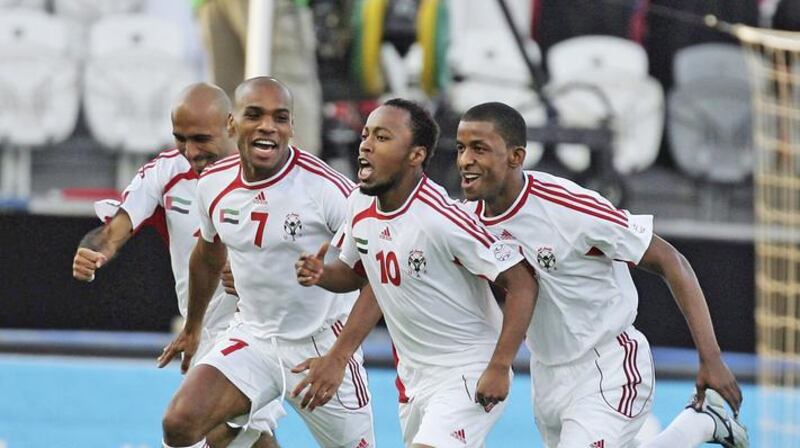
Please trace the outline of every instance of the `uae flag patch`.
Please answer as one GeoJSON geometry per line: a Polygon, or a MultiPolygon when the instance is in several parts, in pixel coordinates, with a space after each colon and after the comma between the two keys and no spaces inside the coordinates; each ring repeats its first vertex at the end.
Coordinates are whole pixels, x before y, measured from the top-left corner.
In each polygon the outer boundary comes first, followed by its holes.
{"type": "Polygon", "coordinates": [[[220,209],[220,222],[222,223],[239,224],[239,211],[234,209],[222,208],[224,209],[220,209]]]}
{"type": "Polygon", "coordinates": [[[354,238],[358,252],[364,254],[368,253],[368,241],[367,239],[363,239],[356,237],[354,237],[354,238]]]}
{"type": "Polygon", "coordinates": [[[189,208],[191,205],[191,200],[186,199],[176,196],[167,196],[165,205],[167,210],[172,211],[183,214],[189,214],[189,208]]]}

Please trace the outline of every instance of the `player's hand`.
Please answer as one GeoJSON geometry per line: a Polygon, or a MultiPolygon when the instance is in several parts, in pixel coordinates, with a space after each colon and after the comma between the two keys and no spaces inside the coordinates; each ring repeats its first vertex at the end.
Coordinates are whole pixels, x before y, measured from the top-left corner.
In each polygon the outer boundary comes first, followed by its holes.
{"type": "Polygon", "coordinates": [[[158,368],[162,368],[168,364],[173,358],[183,352],[181,366],[181,372],[185,374],[188,371],[192,358],[196,352],[199,344],[199,334],[184,331],[179,333],[172,342],[164,348],[162,354],[158,357],[157,362],[158,368]]]}
{"type": "Polygon", "coordinates": [[[73,277],[80,281],[90,282],[94,280],[96,270],[101,267],[108,261],[106,256],[99,252],[97,252],[87,248],[79,248],[77,251],[73,260],[73,277]]]}
{"type": "Polygon", "coordinates": [[[229,261],[226,261],[221,274],[221,278],[222,284],[224,289],[227,294],[233,295],[238,297],[238,294],[235,288],[234,279],[231,269],[229,261]]]}
{"type": "Polygon", "coordinates": [[[705,396],[705,389],[710,388],[718,392],[728,403],[737,417],[743,400],[741,390],[733,374],[720,356],[714,358],[709,360],[701,359],[696,384],[697,393],[696,402],[698,406],[703,403],[705,396]]]}
{"type": "Polygon", "coordinates": [[[292,370],[293,373],[300,373],[308,370],[307,374],[295,388],[292,392],[292,397],[294,398],[300,395],[304,389],[308,388],[301,402],[301,408],[308,409],[311,413],[316,407],[325,405],[336,393],[343,380],[344,375],[347,362],[342,362],[330,356],[324,356],[316,358],[309,358],[296,366],[292,370]]]}
{"type": "Polygon", "coordinates": [[[509,393],[510,387],[510,368],[490,363],[485,370],[479,379],[477,385],[475,397],[475,401],[481,405],[488,414],[495,405],[505,400],[509,393]]]}
{"type": "Polygon", "coordinates": [[[329,247],[329,242],[324,242],[321,246],[316,255],[305,253],[301,254],[298,260],[295,264],[298,282],[303,286],[313,286],[318,284],[322,277],[324,270],[324,258],[329,247]]]}

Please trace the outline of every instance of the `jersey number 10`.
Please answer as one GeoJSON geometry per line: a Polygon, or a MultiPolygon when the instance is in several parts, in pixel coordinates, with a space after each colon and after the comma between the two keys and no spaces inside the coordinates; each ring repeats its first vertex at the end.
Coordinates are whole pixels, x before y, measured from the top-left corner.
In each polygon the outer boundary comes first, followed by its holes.
{"type": "Polygon", "coordinates": [[[387,252],[384,256],[383,250],[377,253],[376,258],[380,264],[381,278],[381,283],[387,284],[386,283],[390,282],[396,286],[399,286],[401,282],[399,262],[395,253],[391,251],[387,252]]]}

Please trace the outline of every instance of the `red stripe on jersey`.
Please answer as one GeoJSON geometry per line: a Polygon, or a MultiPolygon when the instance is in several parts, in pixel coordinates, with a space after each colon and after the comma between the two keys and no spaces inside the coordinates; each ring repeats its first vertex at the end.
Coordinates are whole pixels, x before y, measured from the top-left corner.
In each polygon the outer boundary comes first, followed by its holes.
{"type": "Polygon", "coordinates": [[[626,228],[628,227],[626,221],[619,220],[618,218],[609,216],[606,214],[601,212],[596,209],[591,209],[580,206],[573,202],[548,195],[547,193],[540,189],[535,188],[531,190],[531,194],[543,199],[586,214],[614,223],[626,228]]]}
{"type": "Polygon", "coordinates": [[[334,246],[338,248],[339,249],[341,249],[346,235],[343,231],[339,239],[335,242],[334,246]]]}
{"type": "Polygon", "coordinates": [[[339,182],[336,182],[344,187],[348,192],[353,190],[355,186],[353,182],[341,173],[335,170],[322,160],[310,154],[298,150],[299,160],[303,161],[324,171],[339,182]]]}
{"type": "Polygon", "coordinates": [[[441,209],[435,203],[424,196],[420,195],[419,199],[424,203],[430,206],[433,210],[437,212],[455,224],[486,247],[489,248],[492,243],[480,234],[473,231],[451,215],[445,211],[441,209]]]}
{"type": "Polygon", "coordinates": [[[133,230],[133,233],[138,233],[142,227],[152,227],[158,234],[168,249],[170,240],[166,218],[165,208],[158,206],[154,211],[152,215],[143,221],[138,228],[133,230]]]}
{"type": "Polygon", "coordinates": [[[179,174],[170,179],[165,186],[162,194],[166,194],[175,185],[181,180],[185,180],[198,179],[199,177],[195,171],[190,168],[188,171],[179,174]]]}
{"type": "Polygon", "coordinates": [[[237,174],[233,181],[220,192],[214,199],[211,203],[208,210],[209,216],[213,221],[214,214],[214,210],[217,205],[222,198],[227,194],[239,188],[245,188],[245,186],[241,180],[241,169],[239,169],[237,174]]]}
{"type": "MultiPolygon", "coordinates": [[[[398,372],[395,382],[395,385],[398,391],[398,398],[400,403],[409,403],[409,398],[406,394],[405,386],[400,377],[398,372]]],[[[396,369],[399,363],[399,358],[395,347],[392,343],[392,353],[395,367],[396,369]]]]}
{"type": "MultiPolygon", "coordinates": [[[[254,182],[245,183],[242,181],[242,187],[249,190],[257,190],[269,187],[279,182],[289,174],[297,163],[298,155],[298,151],[292,150],[286,163],[280,168],[278,172],[271,177],[266,179],[254,182]]],[[[242,176],[241,169],[238,174],[241,179],[242,176]]]]}
{"type": "Polygon", "coordinates": [[[343,184],[341,180],[334,176],[326,172],[326,171],[303,158],[299,158],[298,161],[298,165],[307,171],[328,180],[347,198],[352,190],[347,185],[343,184]]]}
{"type": "Polygon", "coordinates": [[[356,224],[362,220],[366,219],[371,218],[381,219],[377,212],[377,207],[376,200],[373,200],[369,207],[367,209],[363,210],[355,215],[352,221],[351,227],[355,227],[356,224]]]}
{"type": "Polygon", "coordinates": [[[532,176],[526,174],[521,192],[512,205],[510,209],[494,217],[484,217],[482,213],[484,209],[484,201],[479,201],[479,207],[480,211],[476,211],[477,214],[482,223],[488,226],[495,225],[511,218],[524,206],[529,195],[528,191],[532,182],[532,176]]]}
{"type": "Polygon", "coordinates": [[[601,250],[594,246],[589,249],[585,255],[588,256],[603,256],[605,255],[601,250]]]}
{"type": "Polygon", "coordinates": [[[457,205],[449,198],[442,195],[442,193],[433,189],[426,183],[421,190],[428,198],[432,199],[451,213],[469,227],[475,231],[485,236],[490,242],[494,242],[497,239],[489,232],[472,216],[457,205]]]}
{"type": "Polygon", "coordinates": [[[170,149],[162,152],[157,156],[141,166],[137,171],[138,175],[143,178],[147,170],[155,166],[160,159],[173,158],[182,154],[176,149],[170,149]]]}
{"type": "Polygon", "coordinates": [[[237,159],[228,161],[223,163],[220,161],[205,169],[203,171],[200,175],[201,178],[211,174],[227,170],[228,169],[240,165],[239,159],[237,159]]]}
{"type": "Polygon", "coordinates": [[[601,202],[594,197],[584,194],[574,193],[559,185],[546,183],[534,179],[533,190],[539,190],[551,195],[559,197],[576,203],[587,208],[593,209],[627,222],[627,216],[621,211],[601,202]]]}
{"type": "Polygon", "coordinates": [[[401,208],[392,212],[384,213],[377,209],[377,199],[374,199],[368,208],[356,214],[353,219],[351,227],[354,227],[358,221],[368,218],[375,218],[381,220],[391,220],[405,213],[409,209],[415,198],[418,197],[423,185],[426,183],[428,177],[423,175],[422,179],[418,183],[401,208]]]}
{"type": "Polygon", "coordinates": [[[366,275],[365,269],[361,260],[357,260],[352,269],[355,273],[364,278],[367,278],[367,273],[366,275]]]}

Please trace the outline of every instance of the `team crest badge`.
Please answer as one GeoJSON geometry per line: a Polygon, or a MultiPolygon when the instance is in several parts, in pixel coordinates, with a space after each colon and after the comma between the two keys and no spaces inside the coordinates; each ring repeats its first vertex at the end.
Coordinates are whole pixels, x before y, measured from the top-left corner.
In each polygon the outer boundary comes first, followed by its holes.
{"type": "Polygon", "coordinates": [[[283,227],[285,231],[284,240],[288,240],[290,237],[292,241],[294,241],[303,234],[302,230],[303,230],[302,222],[299,215],[295,213],[290,213],[286,215],[283,227]]]}
{"type": "Polygon", "coordinates": [[[413,277],[420,278],[422,274],[426,272],[427,262],[425,257],[423,251],[419,250],[413,250],[409,252],[408,263],[408,270],[409,274],[413,277]]]}
{"type": "Polygon", "coordinates": [[[537,261],[540,266],[548,272],[556,268],[556,257],[551,248],[547,247],[542,247],[537,250],[537,261]]]}
{"type": "Polygon", "coordinates": [[[494,246],[493,251],[495,257],[498,261],[503,262],[509,259],[513,253],[513,247],[507,244],[499,243],[494,246]]]}

